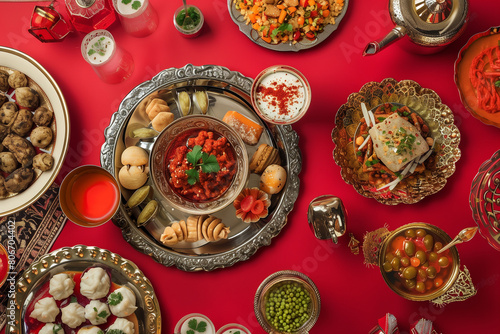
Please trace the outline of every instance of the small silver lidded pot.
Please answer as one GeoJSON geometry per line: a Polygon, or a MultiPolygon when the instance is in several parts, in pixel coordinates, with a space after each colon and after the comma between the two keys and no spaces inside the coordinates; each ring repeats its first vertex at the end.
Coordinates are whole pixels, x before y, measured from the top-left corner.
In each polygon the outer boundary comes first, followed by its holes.
{"type": "Polygon", "coordinates": [[[309,205],[308,212],[308,222],[316,238],[323,240],[324,239],[331,239],[336,245],[338,242],[338,238],[344,235],[346,231],[346,221],[347,215],[343,204],[340,198],[332,195],[324,195],[314,198],[309,205]]]}

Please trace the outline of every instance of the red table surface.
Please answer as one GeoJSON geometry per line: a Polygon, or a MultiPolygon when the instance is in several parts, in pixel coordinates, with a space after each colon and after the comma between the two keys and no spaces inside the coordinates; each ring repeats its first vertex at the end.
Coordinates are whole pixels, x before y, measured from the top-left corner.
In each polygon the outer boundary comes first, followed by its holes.
{"type": "Polygon", "coordinates": [[[362,50],[367,42],[381,37],[393,27],[388,15],[387,1],[350,1],[348,11],[338,30],[317,47],[296,53],[275,52],[256,45],[240,32],[229,16],[226,0],[189,1],[203,11],[206,23],[202,34],[196,39],[184,39],[175,29],[172,22],[173,13],[182,2],[150,0],[161,17],[157,31],[145,38],[134,38],[125,33],[117,21],[109,29],[117,43],[133,55],[136,68],[132,76],[121,84],[109,85],[100,81],[81,55],[80,46],[84,34],[74,32],[61,43],[42,44],[27,32],[34,3],[0,3],[0,44],[27,53],[43,65],[60,86],[68,104],[71,126],[70,148],[58,181],[72,169],[83,164],[100,164],[100,150],[104,140],[103,132],[124,96],[137,85],[166,68],[209,64],[220,65],[254,78],[261,70],[272,65],[283,64],[295,67],[307,77],[311,85],[313,98],[308,114],[292,127],[299,133],[303,163],[299,196],[283,230],[269,245],[260,249],[248,260],[228,268],[207,272],[186,272],[156,263],[152,258],[135,250],[123,238],[119,229],[111,222],[94,229],[85,229],[68,221],[52,249],[79,244],[96,246],[111,250],[136,263],[153,284],[161,307],[162,333],[172,333],[176,322],[187,313],[198,312],[209,316],[217,328],[232,322],[243,324],[254,333],[264,333],[256,319],[253,308],[254,294],[262,280],[276,271],[290,269],[301,271],[315,282],[321,295],[321,314],[311,333],[367,333],[386,312],[394,313],[403,332],[409,332],[410,324],[422,317],[429,319],[444,333],[498,333],[498,316],[500,312],[500,254],[479,234],[469,243],[459,246],[461,263],[468,268],[478,292],[473,298],[438,308],[427,302],[412,302],[399,297],[386,286],[378,269],[365,266],[362,255],[352,255],[347,246],[348,236],[343,237],[338,245],[315,238],[307,223],[307,208],[312,199],[322,194],[332,194],[341,198],[348,213],[348,230],[361,240],[364,234],[387,224],[392,229],[411,222],[422,221],[437,225],[453,237],[463,228],[475,225],[468,202],[471,183],[480,165],[499,149],[500,129],[482,123],[471,116],[461,103],[454,81],[453,66],[459,50],[472,35],[499,24],[497,0],[470,1],[470,21],[463,35],[445,50],[433,55],[411,54],[396,44],[373,57],[361,57],[362,50]],[[336,112],[351,93],[357,92],[368,81],[379,81],[388,77],[414,80],[424,87],[434,89],[455,114],[455,122],[463,136],[460,145],[462,154],[455,173],[440,192],[412,205],[387,206],[363,197],[343,181],[332,156],[334,146],[331,137],[336,112]]]}

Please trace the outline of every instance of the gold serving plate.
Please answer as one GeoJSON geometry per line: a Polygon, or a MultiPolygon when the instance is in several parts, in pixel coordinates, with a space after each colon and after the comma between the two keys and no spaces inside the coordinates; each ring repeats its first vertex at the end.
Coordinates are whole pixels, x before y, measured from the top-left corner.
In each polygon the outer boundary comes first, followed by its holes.
{"type": "Polygon", "coordinates": [[[345,182],[354,186],[355,190],[362,195],[388,205],[396,205],[401,203],[410,204],[416,203],[424,198],[441,190],[445,185],[448,179],[455,171],[455,163],[460,159],[461,153],[459,146],[461,136],[459,130],[454,124],[454,118],[452,110],[442,103],[437,93],[430,89],[424,88],[414,81],[410,80],[397,81],[391,77],[380,82],[370,82],[365,84],[360,91],[349,96],[347,102],[341,106],[336,115],[335,122],[335,127],[332,132],[332,139],[336,146],[333,152],[334,160],[341,168],[341,175],[345,182]],[[392,191],[386,188],[382,191],[378,191],[368,183],[368,175],[362,171],[362,164],[358,162],[355,152],[353,143],[356,131],[363,116],[361,109],[361,103],[365,103],[368,110],[384,103],[397,103],[408,106],[411,110],[419,114],[429,126],[435,143],[436,156],[437,162],[435,171],[425,173],[396,187],[392,191]]]}
{"type": "Polygon", "coordinates": [[[9,303],[13,308],[9,313],[5,332],[11,334],[21,334],[26,332],[25,318],[29,316],[26,311],[30,304],[37,295],[38,289],[48,282],[53,275],[63,272],[74,271],[83,271],[88,268],[96,265],[105,269],[110,273],[113,283],[130,288],[136,294],[138,310],[137,315],[138,327],[135,333],[148,334],[156,334],[161,333],[161,316],[159,304],[152,285],[150,281],[134,263],[118,255],[107,250],[92,246],[77,245],[72,247],[61,248],[43,256],[27,268],[15,285],[15,291],[12,295],[9,303]]]}

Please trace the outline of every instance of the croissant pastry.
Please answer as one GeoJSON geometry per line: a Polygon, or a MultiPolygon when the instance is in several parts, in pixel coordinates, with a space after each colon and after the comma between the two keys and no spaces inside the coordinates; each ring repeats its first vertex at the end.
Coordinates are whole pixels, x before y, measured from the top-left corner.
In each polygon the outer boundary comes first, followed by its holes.
{"type": "Polygon", "coordinates": [[[167,246],[172,246],[181,241],[194,242],[204,239],[209,242],[214,242],[223,239],[227,239],[230,232],[230,228],[224,225],[220,219],[213,216],[204,215],[198,216],[188,216],[186,221],[182,220],[179,222],[175,222],[165,228],[160,238],[160,241],[167,246]]]}

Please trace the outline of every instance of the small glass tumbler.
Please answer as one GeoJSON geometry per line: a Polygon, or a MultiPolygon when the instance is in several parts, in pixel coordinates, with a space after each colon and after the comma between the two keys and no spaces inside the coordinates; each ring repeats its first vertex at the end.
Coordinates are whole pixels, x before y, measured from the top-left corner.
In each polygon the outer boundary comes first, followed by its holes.
{"type": "Polygon", "coordinates": [[[196,313],[191,313],[181,318],[176,325],[174,329],[174,334],[185,334],[190,333],[194,330],[190,326],[191,321],[199,325],[204,325],[205,329],[205,334],[216,334],[215,328],[211,320],[206,316],[202,314],[196,313]]]}
{"type": "Polygon", "coordinates": [[[130,77],[134,70],[134,63],[132,55],[118,46],[110,32],[101,29],[88,33],[84,38],[81,45],[81,50],[83,58],[89,63],[101,80],[111,84],[119,83],[130,77]]]}
{"type": "Polygon", "coordinates": [[[144,37],[149,35],[157,29],[158,23],[158,14],[148,0],[137,0],[131,1],[117,0],[113,0],[113,5],[119,17],[122,27],[126,32],[135,37],[144,37]]]}
{"type": "Polygon", "coordinates": [[[59,192],[59,200],[61,208],[65,215],[75,224],[85,227],[97,227],[109,221],[114,215],[119,208],[120,198],[120,192],[118,182],[114,176],[102,167],[93,165],[84,165],[74,169],[66,176],[61,184],[59,192]]]}

